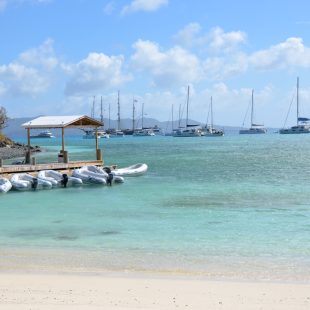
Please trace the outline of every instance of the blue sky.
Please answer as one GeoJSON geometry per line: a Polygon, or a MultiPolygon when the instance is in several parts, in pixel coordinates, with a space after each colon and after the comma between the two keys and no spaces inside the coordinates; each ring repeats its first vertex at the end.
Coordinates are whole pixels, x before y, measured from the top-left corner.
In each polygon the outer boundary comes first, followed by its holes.
{"type": "MultiPolygon", "coordinates": [[[[187,84],[191,86],[190,117],[202,122],[206,121],[210,96],[213,96],[215,122],[224,125],[241,125],[251,96],[251,89],[255,88],[255,120],[268,126],[282,126],[295,91],[296,77],[300,76],[300,99],[302,116],[310,116],[310,16],[310,2],[305,0],[241,1],[220,0],[216,1],[198,0],[187,1],[175,0],[123,0],[117,1],[87,0],[0,0],[0,105],[5,106],[11,117],[72,114],[89,114],[93,97],[96,97],[98,115],[100,99],[102,95],[105,112],[110,103],[112,118],[116,118],[117,90],[121,92],[121,117],[130,117],[133,97],[137,99],[137,110],[144,101],[147,115],[162,120],[169,120],[172,103],[175,108],[175,115],[180,104],[185,104],[187,84]]],[[[288,125],[294,124],[294,113],[288,119],[288,125]]]]}

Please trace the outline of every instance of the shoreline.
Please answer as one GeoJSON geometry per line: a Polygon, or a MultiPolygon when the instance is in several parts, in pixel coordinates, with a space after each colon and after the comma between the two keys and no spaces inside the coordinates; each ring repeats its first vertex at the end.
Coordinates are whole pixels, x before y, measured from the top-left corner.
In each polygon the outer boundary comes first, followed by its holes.
{"type": "MultiPolygon", "coordinates": [[[[27,146],[21,145],[18,144],[18,145],[2,147],[0,147],[0,159],[6,160],[11,159],[24,158],[26,154],[27,150],[27,146]]],[[[38,146],[31,146],[31,154],[42,152],[41,148],[38,146]]]]}
{"type": "Polygon", "coordinates": [[[59,273],[74,274],[83,276],[92,275],[120,274],[137,275],[149,275],[153,277],[168,277],[189,278],[216,281],[258,282],[290,283],[301,284],[310,283],[310,273],[305,261],[303,265],[293,264],[279,264],[279,261],[256,260],[250,259],[246,261],[240,261],[240,257],[230,257],[222,261],[215,259],[205,258],[206,263],[202,265],[193,265],[190,260],[186,265],[179,256],[149,255],[143,252],[136,253],[101,250],[82,249],[74,248],[70,249],[58,248],[46,248],[26,247],[20,246],[16,247],[8,246],[2,246],[0,254],[0,273],[35,273],[44,274],[59,273]],[[177,262],[171,266],[171,261],[177,262]]]}
{"type": "Polygon", "coordinates": [[[236,309],[240,310],[259,309],[266,309],[297,310],[309,309],[310,303],[310,284],[273,283],[263,282],[216,281],[200,279],[171,277],[156,277],[144,274],[131,274],[123,273],[119,274],[87,275],[56,273],[48,274],[26,273],[0,273],[0,306],[5,306],[5,310],[36,309],[176,309],[236,309]]]}

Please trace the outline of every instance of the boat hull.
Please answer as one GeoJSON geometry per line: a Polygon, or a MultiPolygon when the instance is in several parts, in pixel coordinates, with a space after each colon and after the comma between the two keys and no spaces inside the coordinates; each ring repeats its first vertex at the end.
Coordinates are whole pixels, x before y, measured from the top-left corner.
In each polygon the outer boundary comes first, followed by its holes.
{"type": "Polygon", "coordinates": [[[239,134],[266,134],[267,132],[268,131],[264,128],[257,128],[253,129],[243,129],[239,130],[239,134]]]}
{"type": "Polygon", "coordinates": [[[114,170],[111,173],[115,176],[138,176],[142,175],[146,173],[148,169],[148,166],[145,164],[140,163],[124,168],[122,168],[114,170]]]}
{"type": "Polygon", "coordinates": [[[5,193],[9,191],[10,189],[11,191],[12,186],[11,182],[8,179],[4,178],[0,178],[0,193],[5,193]]]}
{"type": "Polygon", "coordinates": [[[285,129],[285,128],[279,130],[279,133],[282,134],[309,134],[310,132],[310,128],[309,126],[305,126],[299,125],[298,126],[294,126],[290,128],[285,129]]]}

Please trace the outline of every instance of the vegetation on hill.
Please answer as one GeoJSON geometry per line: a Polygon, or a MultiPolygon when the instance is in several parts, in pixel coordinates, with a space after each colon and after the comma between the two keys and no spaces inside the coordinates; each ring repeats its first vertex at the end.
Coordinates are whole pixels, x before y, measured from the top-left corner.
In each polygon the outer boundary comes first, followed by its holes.
{"type": "Polygon", "coordinates": [[[6,127],[8,120],[8,118],[6,110],[4,107],[0,107],[0,134],[2,130],[6,127]]]}

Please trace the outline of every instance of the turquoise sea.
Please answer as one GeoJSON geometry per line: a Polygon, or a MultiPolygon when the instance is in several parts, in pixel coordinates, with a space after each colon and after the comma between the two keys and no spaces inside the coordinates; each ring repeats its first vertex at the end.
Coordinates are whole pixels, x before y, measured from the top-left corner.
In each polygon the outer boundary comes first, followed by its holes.
{"type": "MultiPolygon", "coordinates": [[[[107,271],[146,271],[164,273],[191,274],[217,278],[304,281],[310,281],[310,135],[286,136],[274,134],[253,136],[236,135],[214,138],[130,137],[100,141],[106,165],[116,164],[121,167],[140,162],[148,163],[149,169],[145,176],[133,178],[127,177],[124,184],[106,187],[88,185],[73,188],[23,192],[10,192],[0,196],[0,270],[32,269],[37,270],[63,270],[96,272],[107,271]]],[[[95,159],[94,141],[66,137],[70,159],[95,159]]],[[[61,144],[59,139],[34,141],[47,150],[36,159],[41,162],[55,160],[61,144]]]]}

